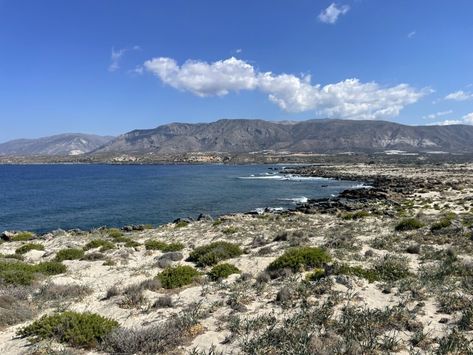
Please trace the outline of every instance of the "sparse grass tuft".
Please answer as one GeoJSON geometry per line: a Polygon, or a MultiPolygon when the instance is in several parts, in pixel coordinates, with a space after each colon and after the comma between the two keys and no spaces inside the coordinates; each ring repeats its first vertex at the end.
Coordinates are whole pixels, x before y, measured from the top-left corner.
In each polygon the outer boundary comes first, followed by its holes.
{"type": "Polygon", "coordinates": [[[452,212],[450,212],[443,216],[442,216],[440,220],[432,225],[430,229],[431,229],[432,232],[438,231],[442,229],[446,228],[452,225],[453,220],[456,218],[456,214],[452,212]]]}
{"type": "Polygon", "coordinates": [[[243,253],[238,245],[223,241],[213,242],[213,243],[196,248],[191,252],[188,261],[195,262],[199,266],[208,266],[217,264],[219,262],[227,259],[237,257],[243,253]]]}
{"type": "Polygon", "coordinates": [[[120,229],[116,228],[109,228],[107,232],[108,236],[115,239],[115,238],[119,238],[123,236],[123,232],[120,229]]]}

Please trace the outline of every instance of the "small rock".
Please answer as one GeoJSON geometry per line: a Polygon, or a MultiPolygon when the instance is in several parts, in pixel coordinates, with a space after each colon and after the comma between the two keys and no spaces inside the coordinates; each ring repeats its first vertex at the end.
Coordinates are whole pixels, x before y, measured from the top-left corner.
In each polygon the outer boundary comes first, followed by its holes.
{"type": "Polygon", "coordinates": [[[447,324],[449,321],[449,319],[445,317],[443,319],[442,317],[439,321],[439,323],[443,324],[447,324]]]}
{"type": "Polygon", "coordinates": [[[212,222],[213,220],[213,219],[210,215],[206,214],[202,214],[202,213],[197,217],[197,221],[207,221],[212,222]]]}

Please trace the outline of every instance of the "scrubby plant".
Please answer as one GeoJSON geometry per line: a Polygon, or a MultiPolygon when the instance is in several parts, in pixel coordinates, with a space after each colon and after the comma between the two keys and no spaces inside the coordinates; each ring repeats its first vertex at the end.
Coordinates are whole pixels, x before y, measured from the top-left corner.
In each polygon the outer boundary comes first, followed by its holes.
{"type": "Polygon", "coordinates": [[[178,221],[175,225],[175,228],[180,228],[185,227],[190,224],[188,223],[190,222],[183,220],[178,221]]]}
{"type": "Polygon", "coordinates": [[[17,254],[25,254],[30,251],[33,250],[37,250],[42,251],[44,250],[44,246],[42,244],[34,243],[27,243],[16,249],[15,252],[17,254]]]}
{"type": "Polygon", "coordinates": [[[118,238],[123,236],[123,232],[120,229],[116,228],[109,228],[107,232],[108,236],[112,238],[118,238]]]}
{"type": "Polygon", "coordinates": [[[66,248],[68,249],[63,249],[57,252],[56,255],[55,260],[59,262],[66,260],[76,260],[81,259],[84,255],[84,250],[76,248],[66,248]]]}
{"type": "Polygon", "coordinates": [[[405,258],[387,254],[383,258],[379,259],[377,263],[373,266],[373,270],[379,275],[379,279],[386,281],[396,281],[407,277],[411,275],[409,268],[409,263],[405,258]]]}
{"type": "Polygon", "coordinates": [[[407,218],[402,220],[395,226],[395,230],[398,231],[407,231],[414,230],[422,228],[425,224],[423,222],[416,218],[407,218]]]}
{"type": "Polygon", "coordinates": [[[156,240],[147,240],[145,243],[145,248],[148,250],[159,250],[163,252],[171,252],[183,250],[184,246],[183,244],[178,242],[168,243],[156,240]]]}
{"type": "Polygon", "coordinates": [[[7,254],[5,255],[1,255],[2,258],[7,259],[13,259],[22,261],[24,260],[24,256],[20,254],[7,254]]]}
{"type": "Polygon", "coordinates": [[[305,279],[308,281],[317,281],[321,279],[326,276],[326,274],[325,269],[321,268],[316,268],[311,272],[306,275],[305,279]]]}
{"type": "Polygon", "coordinates": [[[107,250],[114,249],[115,245],[111,242],[107,240],[103,239],[94,239],[86,244],[83,248],[84,251],[87,251],[91,249],[100,248],[100,251],[103,252],[107,250]]]}
{"type": "Polygon", "coordinates": [[[207,266],[214,265],[221,261],[239,256],[242,254],[242,251],[238,245],[231,243],[223,241],[218,241],[199,247],[195,248],[190,254],[188,261],[195,262],[199,266],[207,266]]]}
{"type": "Polygon", "coordinates": [[[160,324],[139,328],[118,328],[108,335],[102,347],[105,352],[116,354],[168,354],[175,353],[174,349],[188,342],[196,336],[203,332],[203,328],[199,321],[205,314],[197,307],[192,306],[187,309],[185,309],[179,314],[160,324]]]}
{"type": "Polygon", "coordinates": [[[341,214],[341,218],[345,220],[356,220],[368,217],[370,216],[369,212],[362,210],[354,212],[348,212],[341,214]]]}
{"type": "Polygon", "coordinates": [[[438,231],[442,229],[446,228],[452,225],[453,220],[456,218],[456,214],[452,212],[450,212],[441,217],[441,219],[439,221],[433,224],[432,224],[431,228],[430,228],[432,232],[438,231]]]}
{"type": "Polygon", "coordinates": [[[192,283],[200,274],[197,270],[190,266],[184,265],[173,267],[169,267],[164,270],[159,274],[157,275],[157,279],[160,281],[162,286],[167,289],[179,288],[192,283]]]}
{"type": "Polygon", "coordinates": [[[334,273],[342,275],[347,275],[356,276],[368,280],[370,283],[376,281],[381,280],[378,274],[375,270],[371,269],[366,269],[360,266],[352,266],[345,264],[334,264],[334,273]]]}
{"type": "Polygon", "coordinates": [[[19,232],[11,238],[11,241],[26,241],[30,240],[34,238],[34,234],[30,232],[19,232]]]}
{"type": "Polygon", "coordinates": [[[236,227],[232,226],[229,227],[222,230],[222,233],[226,235],[230,235],[235,233],[239,230],[236,227]]]}
{"type": "Polygon", "coordinates": [[[285,253],[269,264],[267,270],[271,272],[278,271],[288,268],[295,272],[302,270],[307,270],[315,268],[319,268],[331,260],[330,255],[323,249],[315,247],[298,247],[294,248],[291,248],[285,251],[285,253]]]}
{"type": "Polygon", "coordinates": [[[13,262],[0,262],[0,283],[2,283],[17,285],[30,285],[35,279],[36,274],[54,275],[66,272],[66,266],[57,262],[45,262],[33,265],[22,262],[13,262]]]}
{"type": "Polygon", "coordinates": [[[153,305],[153,308],[172,308],[173,306],[173,304],[172,297],[168,295],[164,295],[166,296],[162,296],[157,299],[156,300],[153,305]]]}
{"type": "Polygon", "coordinates": [[[220,219],[216,219],[212,224],[212,226],[213,226],[215,227],[220,225],[224,222],[220,219]]]}
{"type": "Polygon", "coordinates": [[[223,263],[215,266],[209,271],[208,275],[210,279],[215,281],[217,280],[226,278],[232,274],[239,274],[240,270],[235,266],[231,264],[227,263],[223,263]]]}
{"type": "Polygon", "coordinates": [[[97,347],[111,331],[118,328],[119,324],[115,320],[109,319],[93,313],[80,313],[67,311],[65,312],[56,314],[49,316],[44,316],[30,325],[19,330],[17,334],[22,337],[32,337],[32,341],[34,342],[46,339],[55,340],[62,343],[66,343],[74,347],[93,348],[97,347]]]}
{"type": "Polygon", "coordinates": [[[73,284],[63,285],[62,284],[46,283],[40,287],[39,291],[35,295],[35,299],[39,299],[45,301],[61,301],[73,299],[80,299],[87,295],[91,294],[93,291],[90,287],[82,285],[73,284]]]}

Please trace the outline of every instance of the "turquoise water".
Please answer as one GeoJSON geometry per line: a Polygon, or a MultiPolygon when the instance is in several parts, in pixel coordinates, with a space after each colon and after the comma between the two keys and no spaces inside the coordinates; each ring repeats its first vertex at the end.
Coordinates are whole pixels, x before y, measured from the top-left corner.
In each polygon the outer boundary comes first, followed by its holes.
{"type": "Polygon", "coordinates": [[[328,197],[356,184],[352,182],[313,178],[286,177],[269,168],[279,169],[281,166],[259,165],[241,165],[237,166],[217,165],[0,165],[0,230],[31,230],[42,232],[59,228],[67,229],[74,228],[88,229],[104,225],[120,227],[129,224],[160,224],[169,222],[179,217],[196,217],[200,212],[214,216],[235,212],[244,212],[266,207],[294,208],[296,201],[302,201],[306,198],[328,197]]]}

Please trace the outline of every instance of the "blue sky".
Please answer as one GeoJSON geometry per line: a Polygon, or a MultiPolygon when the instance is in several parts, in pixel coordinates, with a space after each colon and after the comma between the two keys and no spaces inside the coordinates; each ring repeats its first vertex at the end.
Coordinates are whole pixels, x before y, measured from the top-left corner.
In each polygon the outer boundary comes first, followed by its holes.
{"type": "Polygon", "coordinates": [[[258,118],[276,120],[296,120],[314,118],[382,119],[411,124],[431,124],[435,122],[473,123],[473,1],[469,0],[348,0],[335,2],[322,0],[174,0],[170,1],[124,0],[0,0],[0,141],[23,137],[36,137],[66,132],[79,132],[116,135],[137,128],[151,128],[169,122],[203,122],[226,118],[258,118]]]}

